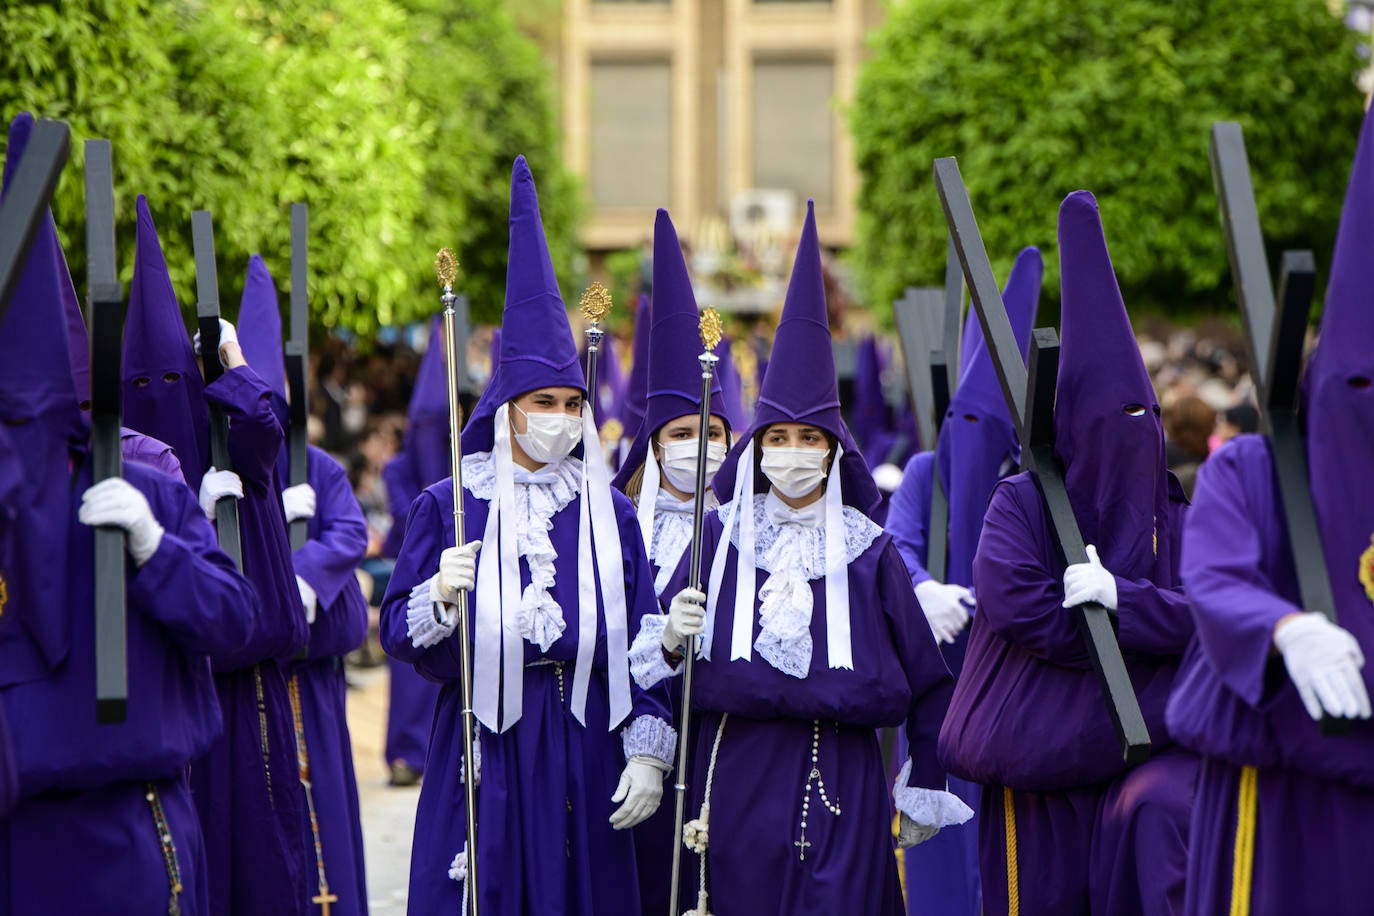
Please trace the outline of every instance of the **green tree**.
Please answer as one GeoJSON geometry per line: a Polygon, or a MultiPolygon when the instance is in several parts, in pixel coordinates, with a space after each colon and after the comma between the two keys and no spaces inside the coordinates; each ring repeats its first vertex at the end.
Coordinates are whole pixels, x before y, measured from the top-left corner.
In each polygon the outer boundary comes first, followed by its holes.
{"type": "MultiPolygon", "coordinates": [[[[518,32],[501,0],[398,0],[410,12],[409,95],[420,107],[428,138],[424,177],[425,206],[418,219],[419,246],[403,255],[415,277],[415,315],[439,308],[431,264],[438,247],[453,246],[462,265],[458,286],[469,296],[473,321],[498,322],[504,301],[510,168],[517,153],[526,155],[538,186],[542,217],[557,274],[566,284],[571,277],[578,207],[575,181],[563,167],[549,88],[550,71],[533,43],[518,32]]],[[[564,295],[575,303],[577,293],[565,287],[564,295]]]]}
{"type": "Polygon", "coordinates": [[[1077,188],[1091,189],[1099,198],[1117,272],[1129,305],[1175,312],[1227,308],[1230,280],[1207,157],[1211,122],[1236,119],[1243,124],[1270,252],[1293,247],[1315,248],[1321,265],[1329,256],[1362,108],[1354,82],[1356,38],[1322,3],[1311,0],[1198,0],[1185,4],[1149,0],[986,0],[912,0],[892,6],[861,75],[851,118],[862,182],[856,264],[870,302],[889,304],[906,284],[939,282],[945,257],[945,225],[930,175],[936,157],[957,156],[990,253],[1002,279],[1019,247],[1036,243],[1045,251],[1047,294],[1057,296],[1056,210],[1063,197],[1077,188]]]}

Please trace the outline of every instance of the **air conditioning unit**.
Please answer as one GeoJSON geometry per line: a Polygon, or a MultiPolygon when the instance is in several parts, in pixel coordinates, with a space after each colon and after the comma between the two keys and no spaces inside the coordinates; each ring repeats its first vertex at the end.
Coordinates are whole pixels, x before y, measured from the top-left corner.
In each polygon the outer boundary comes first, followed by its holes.
{"type": "Polygon", "coordinates": [[[742,241],[771,236],[785,235],[796,231],[798,219],[798,197],[793,191],[778,189],[750,189],[735,194],[731,201],[730,214],[730,228],[735,237],[742,241]]]}

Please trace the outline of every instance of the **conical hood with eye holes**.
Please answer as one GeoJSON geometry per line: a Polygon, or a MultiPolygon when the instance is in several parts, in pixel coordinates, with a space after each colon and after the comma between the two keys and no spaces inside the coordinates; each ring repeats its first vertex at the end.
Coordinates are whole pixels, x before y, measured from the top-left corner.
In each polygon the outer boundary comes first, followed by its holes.
{"type": "Polygon", "coordinates": [[[1109,255],[1096,199],[1087,191],[1075,191],[1064,200],[1059,213],[1062,307],[1061,347],[1054,418],[1055,448],[1065,466],[1067,490],[1085,542],[1096,545],[1103,565],[1119,577],[1172,585],[1174,578],[1168,520],[1169,487],[1159,406],[1122,299],[1109,255]]]}
{"type": "Polygon", "coordinates": [[[137,221],[135,257],[123,346],[123,421],[127,427],[171,445],[180,461],[187,484],[196,492],[209,465],[208,417],[203,380],[172,284],[146,197],[140,194],[136,201],[137,221]]]}
{"type": "Polygon", "coordinates": [[[1374,189],[1374,120],[1366,113],[1341,215],[1318,340],[1303,380],[1303,400],[1309,479],[1338,619],[1369,614],[1374,587],[1360,581],[1374,576],[1374,562],[1364,556],[1374,542],[1374,488],[1367,482],[1374,467],[1374,189]]]}

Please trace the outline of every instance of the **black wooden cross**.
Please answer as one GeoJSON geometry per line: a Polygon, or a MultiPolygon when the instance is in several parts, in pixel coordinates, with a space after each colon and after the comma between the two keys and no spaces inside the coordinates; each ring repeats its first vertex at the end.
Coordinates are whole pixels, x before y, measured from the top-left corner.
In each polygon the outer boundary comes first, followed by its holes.
{"type": "MultiPolygon", "coordinates": [[[[291,273],[289,338],[285,346],[285,362],[290,396],[289,427],[289,485],[297,486],[308,482],[308,389],[307,378],[308,356],[308,279],[307,258],[308,236],[308,212],[306,204],[291,204],[291,273]]],[[[308,536],[308,519],[301,518],[290,523],[290,544],[293,552],[305,546],[308,536]]]]}
{"type": "MultiPolygon", "coordinates": [[[[1068,564],[1087,562],[1086,548],[1066,490],[1063,467],[1054,451],[1053,408],[1058,361],[1058,337],[1052,329],[1036,329],[1032,336],[1029,367],[1023,363],[955,158],[936,159],[933,176],[954,244],[1005,399],[1022,443],[1022,466],[1030,472],[1041,494],[1062,553],[1068,564]]],[[[1075,608],[1085,643],[1120,741],[1124,759],[1132,764],[1149,758],[1150,737],[1117,642],[1110,613],[1102,604],[1088,603],[1075,608]]]]}
{"type": "MultiPolygon", "coordinates": [[[[212,216],[209,211],[199,210],[192,213],[192,225],[198,301],[197,311],[201,342],[201,353],[206,385],[211,384],[224,373],[219,358],[220,334],[219,324],[220,314],[212,216]]],[[[240,570],[244,567],[237,502],[232,496],[219,499],[215,507],[216,527],[221,548],[240,570]]],[[[227,441],[229,423],[221,408],[211,402],[209,409],[211,462],[217,470],[232,470],[227,441]]]]}
{"type": "MultiPolygon", "coordinates": [[[[1277,302],[1272,288],[1241,126],[1235,122],[1217,122],[1213,125],[1209,153],[1237,300],[1245,329],[1262,430],[1267,438],[1288,531],[1303,608],[1325,614],[1334,624],[1336,612],[1311,494],[1299,405],[1299,383],[1305,338],[1315,282],[1315,265],[1311,251],[1287,251],[1283,253],[1277,302]]],[[[1340,735],[1347,730],[1342,720],[1325,715],[1321,731],[1340,735]]]]}
{"type": "MultiPolygon", "coordinates": [[[[896,323],[904,357],[912,400],[922,447],[934,452],[943,421],[958,381],[963,280],[951,240],[946,267],[946,282],[943,290],[935,288],[909,288],[895,306],[896,323]]],[[[948,538],[949,504],[937,468],[932,473],[927,545],[926,570],[938,581],[944,582],[948,572],[948,538]]]]}
{"type": "MultiPolygon", "coordinates": [[[[111,146],[109,140],[87,140],[84,145],[85,163],[88,322],[90,342],[92,453],[92,483],[122,476],[121,428],[121,365],[124,312],[123,292],[117,273],[111,146]]],[[[96,717],[99,724],[120,724],[127,718],[127,628],[125,598],[125,530],[114,526],[100,526],[94,533],[95,586],[96,717]]]]}
{"type": "Polygon", "coordinates": [[[38,118],[32,130],[23,155],[12,174],[12,180],[0,208],[0,323],[4,320],[11,295],[24,267],[30,247],[40,225],[46,214],[59,177],[69,155],[69,126],[64,122],[38,118]]]}

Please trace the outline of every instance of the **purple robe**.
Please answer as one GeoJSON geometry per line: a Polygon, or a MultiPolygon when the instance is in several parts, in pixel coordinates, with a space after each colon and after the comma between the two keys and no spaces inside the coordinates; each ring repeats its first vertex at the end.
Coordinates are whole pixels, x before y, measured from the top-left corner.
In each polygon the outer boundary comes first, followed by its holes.
{"type": "MultiPolygon", "coordinates": [[[[1361,912],[1374,896],[1374,877],[1358,858],[1374,806],[1374,722],[1354,721],[1343,736],[1324,735],[1307,713],[1272,645],[1272,629],[1281,616],[1302,610],[1286,524],[1268,445],[1260,435],[1245,435],[1228,442],[1203,464],[1185,532],[1186,546],[1182,571],[1195,611],[1198,636],[1186,657],[1166,714],[1176,741],[1204,755],[1189,858],[1189,913],[1204,913],[1230,904],[1240,768],[1257,767],[1258,812],[1250,905],[1252,913],[1361,912]],[[1320,829],[1296,829],[1301,823],[1320,823],[1320,829]],[[1300,881],[1292,871],[1295,862],[1303,863],[1300,881]]],[[[1366,647],[1374,646],[1374,622],[1366,613],[1341,614],[1339,623],[1366,647]]],[[[1363,679],[1370,690],[1371,668],[1366,664],[1363,679]]]]}
{"type": "Polygon", "coordinates": [[[125,460],[147,465],[183,483],[185,480],[180,463],[171,446],[130,429],[121,429],[121,450],[125,460]]]}
{"type": "MultiPolygon", "coordinates": [[[[417,773],[423,773],[439,691],[438,685],[422,677],[411,664],[388,655],[389,697],[385,744],[385,761],[388,765],[402,761],[417,773]]],[[[383,550],[391,557],[399,553],[406,528],[405,521],[412,502],[423,488],[416,483],[413,471],[413,459],[403,452],[385,466],[382,475],[386,486],[393,525],[383,550]]]]}
{"type": "MultiPolygon", "coordinates": [[[[94,724],[94,634],[89,625],[73,626],[61,665],[9,682],[0,692],[0,705],[19,740],[15,747],[22,800],[0,831],[0,914],[92,912],[92,900],[100,900],[103,912],[137,914],[167,912],[169,880],[146,792],[146,783],[155,782],[175,846],[184,890],[180,902],[183,914],[210,913],[201,832],[184,775],[188,762],[207,748],[221,730],[220,714],[207,655],[235,651],[250,637],[254,594],[215,543],[214,533],[189,490],[161,474],[131,462],[123,476],[146,496],[165,532],[157,551],[142,567],[127,566],[129,682],[128,720],[120,726],[94,724]]],[[[90,608],[94,599],[92,530],[76,521],[80,495],[91,485],[89,463],[82,460],[54,526],[65,525],[67,608],[90,608]]],[[[18,673],[30,645],[21,610],[0,617],[0,640],[8,671],[18,673]]]]}
{"type": "MultiPolygon", "coordinates": [[[[936,758],[935,739],[950,697],[951,680],[912,591],[909,576],[889,535],[881,534],[848,566],[854,670],[831,669],[827,660],[825,577],[811,580],[813,655],[804,680],[784,674],[762,659],[729,661],[734,608],[725,600],[717,607],[711,660],[696,662],[693,704],[703,714],[694,741],[689,819],[699,816],[711,754],[722,716],[728,713],[711,788],[708,875],[711,910],[718,916],[790,916],[797,913],[901,914],[904,910],[892,841],[889,784],[875,729],[905,724],[912,769],[908,786],[944,790],[946,777],[936,758]],[[801,808],[811,762],[813,723],[820,721],[819,765],[830,797],[843,811],[838,818],[814,803],[805,835],[805,859],[799,856],[801,808]]],[[[706,519],[701,568],[710,569],[725,526],[718,513],[706,519]]],[[[731,557],[719,588],[722,595],[735,595],[738,553],[730,544],[731,557]]],[[[664,592],[670,596],[687,585],[689,557],[684,557],[664,592]]],[[[685,886],[694,888],[698,859],[689,853],[684,859],[685,886]]],[[[761,632],[756,608],[748,609],[755,616],[753,640],[761,632]]],[[[755,570],[758,588],[769,574],[755,570]]]]}
{"type": "MultiPolygon", "coordinates": [[[[503,735],[481,729],[478,857],[481,910],[489,916],[558,913],[611,916],[640,914],[631,832],[612,830],[608,819],[617,806],[610,801],[626,761],[619,730],[609,730],[605,620],[599,614],[597,642],[583,726],[574,717],[564,697],[571,694],[577,645],[579,499],[553,515],[550,537],[557,554],[555,583],[548,593],[564,608],[568,626],[546,654],[528,642],[524,643],[523,716],[503,735]]],[[[382,608],[381,639],[387,654],[412,662],[421,674],[441,684],[426,777],[421,786],[411,863],[409,912],[423,914],[458,911],[464,886],[449,877],[450,865],[466,844],[459,675],[459,644],[451,637],[427,649],[415,649],[407,633],[407,603],[412,589],[436,573],[441,552],[454,545],[452,480],[446,479],[425,490],[412,506],[405,541],[382,608]]],[[[629,633],[638,632],[640,618],[656,609],[652,576],[632,504],[619,492],[613,494],[623,554],[629,633]]],[[[645,715],[669,720],[665,689],[644,691],[632,685],[633,709],[625,724],[645,715]]],[[[484,531],[489,502],[464,492],[467,531],[484,531]]],[[[528,564],[521,558],[522,589],[530,583],[528,564]]],[[[469,607],[475,618],[476,593],[469,595],[469,607]]]]}
{"type": "Polygon", "coordinates": [[[245,497],[238,501],[245,575],[255,588],[257,616],[253,636],[238,652],[212,654],[225,729],[223,735],[191,769],[196,804],[205,828],[211,902],[216,916],[305,912],[314,854],[306,849],[307,814],[297,767],[293,719],[286,681],[278,660],[290,658],[307,644],[308,633],[292,566],[275,464],[284,436],[271,405],[271,389],[247,366],[230,370],[204,391],[207,400],[222,407],[231,422],[229,448],[234,470],[243,481],[245,497]]]}
{"type": "MultiPolygon", "coordinates": [[[[1183,823],[1192,782],[1150,775],[1157,769],[1188,774],[1189,762],[1154,759],[1128,772],[1073,612],[1062,608],[1064,565],[1035,484],[1027,473],[1005,479],[993,493],[972,571],[979,606],[972,622],[965,663],[940,738],[941,758],[955,775],[986,786],[983,809],[1001,811],[1005,786],[1028,811],[1016,819],[1022,847],[1052,848],[1058,864],[1052,873],[1036,873],[1023,864],[1020,899],[1024,912],[1088,913],[1088,897],[1077,891],[1091,887],[1115,888],[1112,899],[1120,899],[1132,876],[1111,869],[1128,867],[1130,856],[1089,858],[1107,825],[1101,818],[1109,799],[1121,794],[1134,806],[1120,815],[1123,824],[1183,823]],[[1128,784],[1145,787],[1138,793],[1123,792],[1128,784]]],[[[1119,641],[1157,754],[1171,743],[1162,712],[1182,654],[1193,633],[1191,613],[1180,588],[1118,577],[1119,641]]],[[[1142,896],[1178,900],[1184,848],[1179,831],[1160,827],[1148,837],[1138,832],[1114,841],[1146,847],[1158,870],[1158,885],[1135,888],[1142,896]]],[[[989,815],[980,821],[983,896],[990,913],[1006,898],[1006,848],[1003,818],[989,815]]],[[[1170,476],[1171,510],[1159,541],[1173,547],[1175,569],[1185,504],[1180,486],[1170,476]]]]}
{"type": "MultiPolygon", "coordinates": [[[[317,494],[316,514],[307,522],[308,542],[293,554],[295,570],[316,592],[318,603],[306,660],[292,661],[287,673],[298,685],[324,868],[330,891],[339,898],[330,911],[339,916],[363,916],[367,910],[360,809],[350,736],[345,713],[346,695],[343,656],[359,646],[366,637],[368,623],[367,608],[355,571],[367,548],[366,523],[343,468],[329,454],[311,446],[307,456],[308,481],[317,494]]],[[[313,832],[307,832],[307,887],[319,885],[309,866],[314,864],[313,832]]],[[[286,477],[287,450],[282,451],[278,464],[279,475],[286,477]]],[[[320,912],[320,906],[312,903],[310,912],[320,912]]]]}

